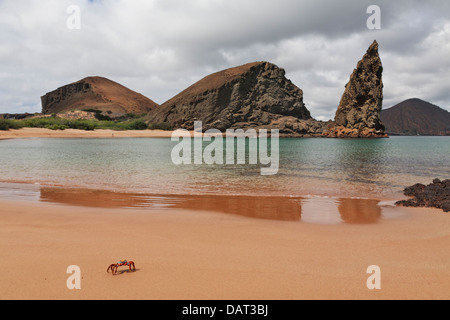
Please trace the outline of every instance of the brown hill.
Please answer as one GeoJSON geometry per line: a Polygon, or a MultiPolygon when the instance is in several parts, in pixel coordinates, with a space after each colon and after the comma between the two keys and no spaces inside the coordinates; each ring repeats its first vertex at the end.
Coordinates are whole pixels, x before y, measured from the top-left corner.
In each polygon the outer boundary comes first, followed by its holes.
{"type": "Polygon", "coordinates": [[[276,126],[283,132],[299,131],[293,128],[299,120],[308,120],[312,117],[303,102],[303,91],[285,77],[285,71],[275,65],[268,62],[254,62],[214,73],[205,77],[149,113],[148,121],[153,123],[168,122],[175,128],[193,129],[193,122],[198,120],[203,122],[203,129],[215,128],[221,130],[232,128],[251,128],[276,126]]]}
{"type": "Polygon", "coordinates": [[[450,113],[447,111],[437,106],[425,101],[416,98],[406,100],[392,107],[381,112],[381,119],[388,133],[394,135],[450,135],[450,113]]]}
{"type": "Polygon", "coordinates": [[[129,113],[140,114],[146,113],[158,106],[156,103],[144,96],[106,78],[100,77],[88,77],[79,81],[66,85],[46,94],[41,98],[42,106],[42,113],[49,114],[65,112],[75,110],[93,109],[103,111],[108,111],[113,114],[120,115],[129,113]]]}

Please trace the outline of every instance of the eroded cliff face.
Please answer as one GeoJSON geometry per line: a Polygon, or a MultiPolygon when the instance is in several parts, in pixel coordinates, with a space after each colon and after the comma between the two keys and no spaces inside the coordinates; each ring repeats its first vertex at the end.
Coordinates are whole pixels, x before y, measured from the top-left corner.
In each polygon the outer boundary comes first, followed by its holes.
{"type": "Polygon", "coordinates": [[[93,109],[111,112],[118,115],[129,113],[141,114],[149,112],[158,105],[146,97],[127,88],[111,80],[101,77],[88,77],[81,80],[61,87],[41,97],[42,107],[42,113],[49,114],[88,109],[93,109]]]}
{"type": "Polygon", "coordinates": [[[386,137],[380,118],[383,97],[382,64],[378,52],[378,43],[374,41],[353,72],[342,96],[334,121],[322,122],[312,118],[303,101],[303,91],[286,78],[284,70],[268,62],[256,62],[218,72],[205,77],[159,107],[150,112],[147,118],[150,123],[167,122],[175,128],[193,129],[193,121],[202,121],[204,131],[213,128],[221,130],[241,128],[243,129],[254,128],[279,129],[281,134],[293,136],[352,137],[386,137]]]}
{"type": "Polygon", "coordinates": [[[78,82],[63,86],[41,97],[42,109],[42,113],[46,114],[57,113],[62,111],[66,111],[68,108],[72,107],[73,103],[70,103],[80,99],[86,100],[86,98],[97,100],[102,98],[94,93],[90,84],[82,80],[78,82]]]}
{"type": "Polygon", "coordinates": [[[204,130],[212,128],[223,130],[237,128],[268,128],[279,126],[280,131],[288,133],[295,131],[296,123],[300,120],[311,120],[311,116],[303,102],[303,91],[285,77],[285,71],[275,65],[268,62],[256,62],[225,70],[209,75],[191,86],[150,113],[148,117],[148,122],[170,122],[174,128],[193,129],[193,121],[202,121],[204,130]]]}
{"type": "Polygon", "coordinates": [[[386,137],[385,129],[380,119],[383,97],[383,84],[382,80],[383,66],[378,51],[378,43],[374,41],[356,67],[350,77],[350,79],[346,86],[335,116],[335,125],[330,127],[327,133],[328,136],[345,137],[386,137]]]}

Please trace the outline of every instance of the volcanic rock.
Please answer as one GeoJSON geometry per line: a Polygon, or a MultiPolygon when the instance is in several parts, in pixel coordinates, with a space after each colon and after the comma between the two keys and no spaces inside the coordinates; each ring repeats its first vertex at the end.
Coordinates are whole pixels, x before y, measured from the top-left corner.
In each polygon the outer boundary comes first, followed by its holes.
{"type": "Polygon", "coordinates": [[[405,188],[404,193],[406,196],[410,196],[414,198],[406,200],[399,201],[395,204],[404,206],[415,207],[433,207],[441,209],[446,212],[450,212],[450,179],[444,180],[435,179],[432,184],[426,186],[422,184],[416,184],[412,186],[405,188]]]}
{"type": "Polygon", "coordinates": [[[382,77],[383,67],[378,52],[378,43],[374,41],[356,67],[350,77],[350,79],[346,86],[335,116],[335,126],[331,127],[328,132],[328,136],[343,137],[385,137],[384,127],[380,120],[380,114],[382,106],[383,96],[383,86],[382,77]]]}
{"type": "Polygon", "coordinates": [[[303,102],[303,91],[285,77],[285,71],[275,65],[268,62],[255,62],[214,73],[204,78],[149,113],[147,122],[154,123],[168,122],[175,128],[193,129],[193,121],[203,121],[203,131],[212,128],[222,130],[237,128],[279,128],[280,132],[289,134],[307,132],[311,130],[320,131],[321,122],[315,123],[303,102]]]}
{"type": "Polygon", "coordinates": [[[354,137],[387,137],[379,118],[383,96],[382,73],[383,69],[378,52],[378,45],[376,40],[369,48],[353,73],[343,95],[334,121],[322,122],[312,118],[303,101],[303,91],[285,77],[284,70],[269,62],[255,62],[224,70],[205,77],[160,106],[149,112],[147,119],[149,123],[168,123],[174,128],[193,129],[194,121],[202,121],[202,129],[207,130],[213,128],[221,130],[242,128],[279,129],[281,135],[290,136],[354,137]]]}
{"type": "Polygon", "coordinates": [[[42,107],[42,113],[47,114],[51,114],[71,111],[92,109],[107,112],[111,114],[121,115],[129,113],[138,114],[142,114],[147,113],[159,105],[146,97],[127,88],[111,80],[101,77],[88,77],[78,81],[61,87],[41,97],[42,107]]]}

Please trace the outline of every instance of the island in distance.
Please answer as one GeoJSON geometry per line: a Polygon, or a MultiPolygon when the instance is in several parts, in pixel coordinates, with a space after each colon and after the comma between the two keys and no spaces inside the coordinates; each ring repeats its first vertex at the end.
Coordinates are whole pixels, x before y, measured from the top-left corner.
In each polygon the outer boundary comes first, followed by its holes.
{"type": "Polygon", "coordinates": [[[430,103],[416,98],[412,98],[404,101],[388,109],[382,110],[381,115],[381,119],[386,128],[386,132],[390,135],[395,135],[414,136],[418,135],[431,136],[441,136],[450,135],[450,112],[430,103]]]}
{"type": "MultiPolygon", "coordinates": [[[[382,111],[383,93],[383,83],[382,79],[383,67],[378,52],[378,44],[375,40],[370,46],[351,74],[337,109],[334,120],[320,121],[313,119],[303,100],[303,91],[285,77],[285,70],[269,62],[264,61],[250,63],[211,74],[192,85],[161,105],[111,80],[100,77],[89,77],[64,86],[46,94],[41,98],[43,115],[55,114],[62,117],[72,113],[72,117],[84,117],[87,110],[96,112],[114,119],[126,114],[140,114],[149,123],[167,123],[173,128],[193,129],[193,121],[202,121],[204,131],[213,128],[221,130],[230,129],[279,129],[282,136],[351,137],[387,137],[386,133],[399,134],[425,134],[421,130],[411,129],[414,123],[413,117],[419,117],[424,121],[424,113],[429,112],[436,115],[443,124],[435,127],[440,128],[432,132],[428,130],[428,134],[442,134],[448,127],[448,112],[444,111],[440,113],[433,109],[422,107],[420,112],[416,111],[416,99],[409,100],[408,108],[404,106],[406,102],[387,110],[382,111]],[[412,112],[404,111],[409,108],[414,108],[412,112]]],[[[428,129],[439,121],[430,119],[428,129]]]]}

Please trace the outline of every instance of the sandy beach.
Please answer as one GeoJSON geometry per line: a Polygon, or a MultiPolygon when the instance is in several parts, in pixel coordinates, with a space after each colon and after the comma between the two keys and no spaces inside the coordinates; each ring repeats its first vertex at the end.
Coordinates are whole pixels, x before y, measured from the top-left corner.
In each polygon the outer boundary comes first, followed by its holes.
{"type": "Polygon", "coordinates": [[[450,219],[441,211],[433,209],[390,208],[400,214],[397,219],[382,220],[374,224],[317,224],[298,221],[275,221],[202,210],[175,209],[160,211],[156,210],[95,207],[38,202],[0,200],[0,254],[4,263],[0,278],[1,290],[0,299],[274,299],[450,299],[450,219]],[[136,272],[124,272],[114,276],[106,272],[108,266],[120,259],[134,260],[137,268],[136,272]],[[81,290],[69,290],[65,284],[69,276],[66,272],[69,265],[78,265],[81,270],[81,290]],[[365,284],[368,278],[367,267],[377,265],[381,270],[381,290],[369,290],[365,284]]]}
{"type": "MultiPolygon", "coordinates": [[[[241,316],[288,319],[307,314],[302,307],[312,300],[450,300],[450,92],[448,85],[450,46],[450,1],[344,1],[207,1],[0,1],[1,42],[0,113],[0,300],[144,300],[152,302],[144,314],[161,318],[241,316]]],[[[136,310],[112,307],[113,317],[136,310]]],[[[315,305],[313,316],[323,312],[315,305]]]]}
{"type": "Polygon", "coordinates": [[[37,138],[170,138],[172,134],[172,131],[155,130],[135,130],[119,131],[102,129],[90,131],[73,129],[59,130],[52,130],[44,128],[23,128],[17,130],[11,129],[7,131],[0,131],[0,140],[4,139],[37,138]]]}
{"type": "MultiPolygon", "coordinates": [[[[296,200],[279,197],[271,197],[257,203],[244,197],[229,201],[211,196],[201,198],[175,199],[173,207],[165,210],[149,209],[147,200],[131,194],[40,186],[39,196],[33,200],[14,197],[0,197],[0,254],[4,263],[0,278],[0,299],[111,299],[226,300],[379,299],[450,299],[450,220],[448,215],[437,209],[409,208],[389,206],[378,209],[379,200],[340,199],[337,211],[346,223],[316,223],[315,217],[328,214],[330,198],[320,197],[305,201],[300,212],[296,211],[296,200]],[[381,290],[369,290],[367,286],[367,268],[373,265],[379,266],[381,271],[381,290]],[[121,259],[134,260],[136,272],[122,272],[114,277],[106,268],[121,259]],[[79,266],[81,271],[81,290],[69,290],[66,284],[68,277],[67,268],[72,265],[79,266]]],[[[56,131],[30,128],[0,132],[0,139],[23,138],[38,138],[119,137],[170,137],[171,131],[123,131],[96,130],[91,132],[76,130],[56,131]]],[[[28,188],[39,188],[30,184],[28,188]]]]}

